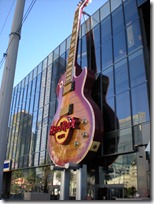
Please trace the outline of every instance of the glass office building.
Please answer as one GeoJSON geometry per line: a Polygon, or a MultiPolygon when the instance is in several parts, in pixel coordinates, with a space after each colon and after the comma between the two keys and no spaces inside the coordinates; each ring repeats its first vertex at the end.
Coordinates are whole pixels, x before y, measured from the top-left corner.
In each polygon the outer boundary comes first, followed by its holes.
{"type": "MultiPolygon", "coordinates": [[[[105,132],[104,137],[104,144],[102,144],[103,153],[102,157],[104,162],[101,172],[103,179],[97,183],[97,176],[93,176],[93,171],[89,170],[87,182],[88,188],[88,193],[95,199],[99,200],[106,199],[110,200],[116,198],[130,198],[136,195],[144,198],[150,196],[150,153],[147,149],[147,145],[150,144],[150,49],[150,1],[144,0],[109,0],[91,16],[92,21],[92,25],[87,27],[89,19],[82,23],[80,31],[78,53],[77,58],[78,64],[82,67],[88,66],[87,33],[93,30],[97,73],[103,81],[103,75],[108,76],[110,81],[106,96],[106,100],[109,105],[116,114],[116,118],[111,121],[114,123],[118,117],[119,129],[105,132]],[[113,138],[117,147],[111,150],[104,148],[105,144],[110,144],[113,138]],[[114,161],[107,165],[108,160],[114,161]]],[[[34,192],[46,192],[50,193],[52,199],[58,199],[59,192],[59,188],[61,181],[60,172],[50,170],[51,161],[48,154],[47,147],[47,141],[49,129],[57,107],[56,89],[59,78],[65,71],[70,43],[71,35],[70,35],[42,61],[13,89],[12,100],[10,111],[6,160],[11,161],[11,167],[10,172],[4,172],[4,179],[9,178],[10,190],[10,195],[19,195],[23,192],[27,191],[34,192]]],[[[75,170],[72,174],[70,189],[70,198],[75,196],[75,170]]],[[[99,93],[98,103],[103,113],[103,92],[99,93]]],[[[97,89],[101,90],[102,82],[97,89]]]]}

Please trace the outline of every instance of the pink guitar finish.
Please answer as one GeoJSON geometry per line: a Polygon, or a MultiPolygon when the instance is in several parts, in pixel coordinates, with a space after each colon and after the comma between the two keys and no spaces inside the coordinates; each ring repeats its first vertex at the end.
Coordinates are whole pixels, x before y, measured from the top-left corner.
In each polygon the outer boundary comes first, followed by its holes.
{"type": "Polygon", "coordinates": [[[103,130],[103,125],[102,116],[101,112],[99,108],[93,100],[91,96],[91,92],[93,84],[95,80],[95,73],[85,68],[82,70],[76,63],[76,56],[77,44],[79,28],[80,17],[82,12],[83,7],[87,4],[88,0],[85,0],[80,3],[75,13],[74,23],[68,59],[68,63],[67,65],[65,74],[63,74],[58,83],[57,90],[56,90],[58,102],[58,107],[50,128],[48,139],[48,149],[50,157],[54,164],[58,166],[64,167],[66,163],[73,163],[77,164],[82,163],[87,163],[91,161],[95,156],[102,142],[103,130]],[[81,73],[77,75],[76,73],[81,73]]]}

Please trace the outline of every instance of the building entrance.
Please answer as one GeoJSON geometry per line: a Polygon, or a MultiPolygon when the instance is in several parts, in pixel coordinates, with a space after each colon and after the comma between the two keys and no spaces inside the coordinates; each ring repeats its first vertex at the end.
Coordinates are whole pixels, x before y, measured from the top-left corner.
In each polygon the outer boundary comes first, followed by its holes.
{"type": "Polygon", "coordinates": [[[122,184],[117,184],[113,185],[106,185],[103,187],[99,187],[97,191],[97,200],[115,200],[117,198],[123,198],[124,196],[124,185],[122,184]]]}

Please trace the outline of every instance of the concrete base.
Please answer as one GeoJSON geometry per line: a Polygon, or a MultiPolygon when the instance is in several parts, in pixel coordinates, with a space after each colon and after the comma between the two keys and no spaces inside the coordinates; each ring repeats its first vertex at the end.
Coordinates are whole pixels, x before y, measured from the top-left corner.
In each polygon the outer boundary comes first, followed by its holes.
{"type": "Polygon", "coordinates": [[[24,200],[28,200],[39,201],[45,201],[50,200],[50,194],[46,193],[42,193],[32,192],[24,192],[24,200]]]}

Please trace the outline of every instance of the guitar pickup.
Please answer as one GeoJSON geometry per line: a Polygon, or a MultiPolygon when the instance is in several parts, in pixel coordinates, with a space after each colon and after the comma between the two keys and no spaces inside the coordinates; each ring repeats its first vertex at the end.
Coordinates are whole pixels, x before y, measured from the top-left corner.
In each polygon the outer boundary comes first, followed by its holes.
{"type": "Polygon", "coordinates": [[[66,107],[62,108],[60,112],[60,116],[69,115],[73,113],[73,104],[71,104],[66,107]]]}
{"type": "Polygon", "coordinates": [[[75,87],[75,83],[74,82],[70,82],[70,83],[65,85],[63,91],[63,95],[64,95],[74,90],[75,87]]]}

